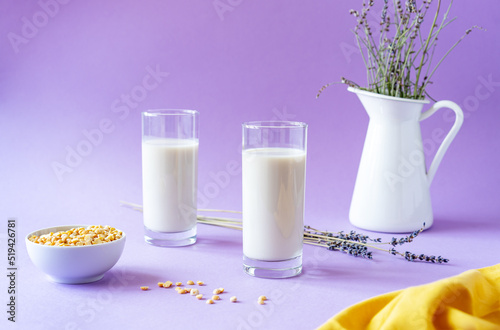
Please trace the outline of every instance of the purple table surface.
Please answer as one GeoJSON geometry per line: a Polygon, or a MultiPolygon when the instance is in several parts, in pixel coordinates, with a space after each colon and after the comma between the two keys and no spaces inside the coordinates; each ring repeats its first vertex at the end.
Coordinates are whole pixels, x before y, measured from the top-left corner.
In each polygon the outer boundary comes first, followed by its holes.
{"type": "MultiPolygon", "coordinates": [[[[52,0],[26,1],[4,0],[0,17],[0,267],[7,273],[7,218],[17,218],[16,275],[16,323],[8,321],[9,281],[5,275],[0,282],[0,328],[27,329],[163,328],[176,329],[313,329],[347,306],[379,294],[456,275],[468,269],[499,264],[500,205],[499,201],[500,43],[500,8],[497,0],[455,2],[451,15],[459,18],[442,33],[437,54],[441,54],[472,25],[482,25],[487,31],[473,30],[440,67],[429,90],[433,98],[453,100],[462,106],[467,119],[441,164],[431,188],[435,224],[406,248],[414,252],[446,256],[452,261],[446,265],[411,263],[380,251],[372,261],[305,245],[303,275],[281,281],[249,277],[242,270],[241,231],[199,225],[198,242],[191,247],[168,249],[144,244],[141,213],[120,206],[119,200],[142,203],[141,173],[140,112],[152,108],[188,108],[200,110],[199,208],[241,210],[241,122],[252,120],[295,120],[309,123],[306,201],[306,224],[331,231],[354,229],[348,221],[349,206],[368,121],[367,116],[356,97],[339,84],[328,88],[319,99],[314,99],[321,85],[345,77],[362,82],[366,73],[350,31],[355,23],[348,10],[361,7],[361,1],[254,1],[232,0],[196,1],[83,1],[52,0]],[[99,282],[83,285],[53,284],[30,262],[23,239],[31,231],[56,224],[110,224],[126,231],[128,238],[122,258],[99,282]],[[157,281],[203,281],[207,284],[200,291],[208,297],[214,288],[225,287],[221,300],[210,306],[190,296],[176,294],[174,290],[156,288],[157,281]],[[265,306],[255,304],[261,294],[271,298],[265,306]],[[138,289],[142,284],[153,288],[148,292],[138,289]],[[232,295],[238,296],[238,304],[228,302],[232,295]]],[[[453,120],[449,111],[443,110],[422,124],[428,165],[453,120]]],[[[370,233],[388,240],[394,235],[370,233]]]]}

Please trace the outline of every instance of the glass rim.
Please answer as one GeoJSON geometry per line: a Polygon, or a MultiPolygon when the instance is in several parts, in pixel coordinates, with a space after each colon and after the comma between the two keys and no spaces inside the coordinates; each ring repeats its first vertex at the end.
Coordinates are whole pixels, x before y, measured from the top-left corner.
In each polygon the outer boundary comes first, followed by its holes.
{"type": "Polygon", "coordinates": [[[266,128],[288,128],[292,129],[297,128],[307,128],[308,126],[306,123],[297,121],[248,121],[250,122],[245,122],[242,124],[243,128],[251,129],[266,128]]]}
{"type": "Polygon", "coordinates": [[[144,116],[148,116],[148,117],[164,115],[166,116],[173,115],[199,115],[199,113],[197,110],[185,109],[148,109],[150,110],[143,111],[142,114],[144,116]]]}

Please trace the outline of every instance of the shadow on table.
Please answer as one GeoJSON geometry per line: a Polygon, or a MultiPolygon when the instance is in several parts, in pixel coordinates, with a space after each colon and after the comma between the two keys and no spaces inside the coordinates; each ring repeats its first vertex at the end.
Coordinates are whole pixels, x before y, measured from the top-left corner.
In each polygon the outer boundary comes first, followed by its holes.
{"type": "Polygon", "coordinates": [[[429,232],[436,233],[441,233],[446,234],[459,232],[462,233],[473,233],[496,232],[494,231],[500,232],[500,218],[495,218],[491,217],[487,218],[484,217],[475,219],[469,218],[449,218],[435,217],[433,225],[429,230],[429,232]]]}
{"type": "Polygon", "coordinates": [[[242,251],[242,245],[241,240],[238,240],[227,237],[222,238],[220,237],[198,237],[196,244],[192,247],[195,247],[201,249],[218,250],[222,250],[226,251],[229,249],[234,250],[232,249],[237,249],[242,251]]]}
{"type": "Polygon", "coordinates": [[[338,251],[330,251],[324,248],[314,247],[308,247],[304,249],[302,277],[306,277],[312,280],[324,280],[329,278],[333,278],[337,279],[342,278],[351,278],[359,273],[359,269],[364,269],[377,266],[378,260],[367,260],[363,258],[350,256],[338,251]]]}
{"type": "Polygon", "coordinates": [[[157,283],[158,279],[157,275],[153,274],[130,267],[114,267],[106,273],[104,277],[100,280],[96,282],[87,284],[89,286],[96,288],[105,288],[118,290],[122,289],[129,290],[133,290],[137,291],[140,286],[149,285],[152,283],[157,283]]]}

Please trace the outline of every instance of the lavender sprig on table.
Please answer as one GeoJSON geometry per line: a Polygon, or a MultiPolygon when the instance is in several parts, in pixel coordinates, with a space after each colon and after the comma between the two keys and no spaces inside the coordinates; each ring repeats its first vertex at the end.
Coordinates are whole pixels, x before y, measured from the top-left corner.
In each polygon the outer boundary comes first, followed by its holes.
{"type": "Polygon", "coordinates": [[[373,252],[368,249],[373,249],[387,252],[393,255],[402,256],[408,261],[421,261],[435,263],[448,263],[449,259],[444,258],[440,256],[430,256],[423,254],[418,255],[408,251],[401,253],[393,247],[411,242],[425,229],[425,222],[423,227],[407,236],[398,239],[393,237],[390,242],[382,242],[382,238],[370,238],[369,236],[359,234],[354,231],[350,231],[347,235],[343,232],[334,233],[326,231],[322,231],[305,225],[304,232],[304,243],[324,247],[330,250],[343,252],[353,256],[365,258],[369,259],[373,259],[373,252]],[[379,246],[385,244],[394,246],[389,249],[384,249],[379,246]]]}
{"type": "MultiPolygon", "coordinates": [[[[400,245],[412,242],[425,228],[425,222],[423,227],[407,236],[398,239],[393,237],[390,242],[382,242],[382,238],[371,238],[353,231],[346,233],[342,231],[335,233],[316,229],[309,226],[304,226],[304,243],[307,244],[326,248],[331,251],[339,251],[356,257],[360,257],[368,259],[373,259],[373,253],[372,249],[387,252],[393,255],[404,257],[408,261],[419,261],[435,263],[448,263],[449,259],[444,258],[440,256],[430,256],[423,254],[418,255],[408,251],[403,253],[396,250],[394,247],[400,245]],[[393,247],[388,249],[381,248],[380,245],[392,245],[393,247]]],[[[197,215],[197,219],[198,223],[217,226],[231,229],[242,230],[242,223],[241,219],[235,218],[215,217],[211,216],[197,215]]],[[[241,214],[242,212],[238,211],[203,209],[199,209],[198,212],[207,212],[228,213],[241,214]]],[[[121,201],[122,205],[126,206],[138,211],[142,212],[142,205],[121,201]]]]}

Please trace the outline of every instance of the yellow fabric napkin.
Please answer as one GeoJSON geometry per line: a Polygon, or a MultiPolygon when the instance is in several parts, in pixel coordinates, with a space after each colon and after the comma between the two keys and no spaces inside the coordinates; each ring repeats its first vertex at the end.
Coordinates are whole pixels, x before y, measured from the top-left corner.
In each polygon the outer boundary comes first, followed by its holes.
{"type": "Polygon", "coordinates": [[[349,307],[333,317],[320,327],[319,330],[357,329],[500,329],[500,264],[480,269],[467,271],[459,275],[444,279],[428,284],[408,288],[374,297],[349,307]]]}

